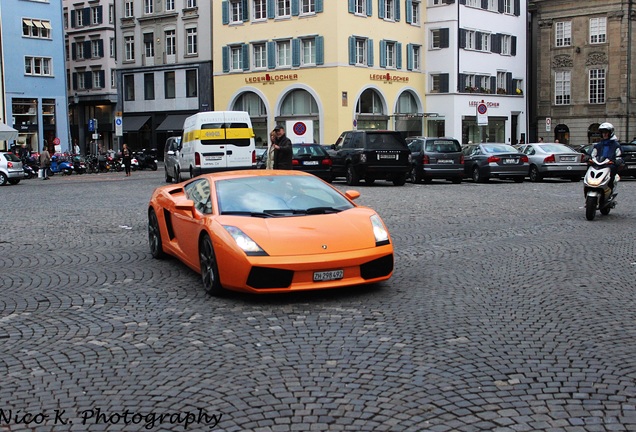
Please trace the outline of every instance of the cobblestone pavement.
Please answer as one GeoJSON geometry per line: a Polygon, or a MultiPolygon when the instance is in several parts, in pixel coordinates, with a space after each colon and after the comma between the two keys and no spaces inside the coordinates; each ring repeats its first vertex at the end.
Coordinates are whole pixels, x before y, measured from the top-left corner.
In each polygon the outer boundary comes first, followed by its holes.
{"type": "Polygon", "coordinates": [[[135,172],[130,179],[119,173],[30,180],[0,188],[2,226],[0,236],[0,431],[553,431],[636,431],[636,254],[636,180],[623,180],[617,209],[589,223],[584,216],[582,184],[555,180],[537,184],[493,180],[488,184],[438,182],[397,187],[379,181],[374,187],[359,186],[360,203],[374,207],[389,225],[396,248],[395,277],[379,286],[274,296],[231,295],[217,300],[203,294],[199,276],[175,260],[153,261],[147,243],[145,208],[153,188],[163,184],[162,166],[157,172],[135,172]]]}

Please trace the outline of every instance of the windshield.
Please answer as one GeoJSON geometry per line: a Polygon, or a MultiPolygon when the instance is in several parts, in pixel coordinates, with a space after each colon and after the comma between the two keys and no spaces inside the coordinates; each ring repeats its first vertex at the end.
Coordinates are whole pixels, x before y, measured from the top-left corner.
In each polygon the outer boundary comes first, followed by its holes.
{"type": "Polygon", "coordinates": [[[483,147],[484,151],[488,153],[519,153],[517,149],[516,149],[510,145],[504,144],[484,144],[483,147]]]}
{"type": "Polygon", "coordinates": [[[318,178],[311,176],[297,176],[259,176],[238,178],[216,181],[216,192],[220,214],[230,214],[257,217],[274,217],[312,214],[333,213],[353,208],[355,206],[341,194],[318,178]]]}
{"type": "Polygon", "coordinates": [[[570,148],[564,145],[560,144],[544,144],[540,145],[540,147],[544,152],[549,153],[573,153],[574,151],[570,148]]]}

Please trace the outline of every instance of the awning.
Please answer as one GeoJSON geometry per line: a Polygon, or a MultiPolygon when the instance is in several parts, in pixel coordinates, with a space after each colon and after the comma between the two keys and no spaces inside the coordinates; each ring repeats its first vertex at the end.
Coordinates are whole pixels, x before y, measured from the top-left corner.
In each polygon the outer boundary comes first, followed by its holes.
{"type": "Polygon", "coordinates": [[[28,26],[30,27],[33,26],[33,23],[31,19],[23,19],[23,23],[28,26]]]}
{"type": "Polygon", "coordinates": [[[41,22],[42,21],[37,20],[33,20],[33,24],[37,27],[39,28],[43,28],[43,26],[41,22]]]}
{"type": "Polygon", "coordinates": [[[124,132],[135,132],[142,128],[150,118],[150,116],[133,116],[129,117],[123,117],[123,123],[122,127],[124,132]]]}
{"type": "Polygon", "coordinates": [[[187,114],[176,114],[174,115],[168,115],[164,121],[155,129],[158,131],[183,131],[183,126],[185,119],[190,116],[187,114]]]}
{"type": "Polygon", "coordinates": [[[8,140],[6,141],[16,140],[18,137],[18,131],[7,125],[3,123],[0,123],[0,140],[8,140]]]}
{"type": "Polygon", "coordinates": [[[52,27],[50,23],[51,22],[46,21],[42,21],[43,26],[48,29],[52,29],[52,27]]]}

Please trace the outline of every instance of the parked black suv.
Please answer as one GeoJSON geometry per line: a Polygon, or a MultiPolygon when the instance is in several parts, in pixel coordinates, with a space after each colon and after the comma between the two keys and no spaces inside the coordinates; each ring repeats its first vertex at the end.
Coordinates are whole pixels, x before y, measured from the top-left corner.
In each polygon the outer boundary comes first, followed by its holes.
{"type": "Polygon", "coordinates": [[[332,170],[334,177],[345,177],[348,185],[358,185],[361,178],[368,184],[373,184],[376,179],[384,179],[393,182],[397,187],[405,184],[407,175],[410,169],[409,156],[410,152],[402,135],[396,131],[356,130],[343,132],[334,145],[330,153],[333,161],[332,170]]]}

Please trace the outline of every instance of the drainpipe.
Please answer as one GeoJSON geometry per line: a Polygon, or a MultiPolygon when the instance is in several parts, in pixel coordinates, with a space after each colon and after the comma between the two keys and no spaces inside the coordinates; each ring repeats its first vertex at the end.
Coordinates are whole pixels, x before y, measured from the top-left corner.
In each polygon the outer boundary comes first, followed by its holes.
{"type": "Polygon", "coordinates": [[[627,83],[626,96],[627,100],[626,109],[626,116],[627,120],[626,125],[626,142],[631,142],[629,125],[631,120],[630,110],[631,102],[631,89],[632,49],[632,4],[633,0],[628,0],[627,29],[627,39],[628,43],[627,48],[627,83]]]}

